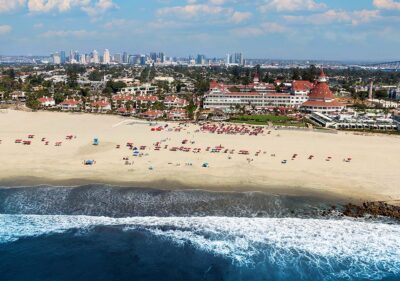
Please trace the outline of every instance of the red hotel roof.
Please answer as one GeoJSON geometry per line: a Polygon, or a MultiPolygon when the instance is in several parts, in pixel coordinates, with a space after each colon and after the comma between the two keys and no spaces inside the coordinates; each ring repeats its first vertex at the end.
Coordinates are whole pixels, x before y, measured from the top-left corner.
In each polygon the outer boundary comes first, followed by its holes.
{"type": "Polygon", "coordinates": [[[294,91],[306,91],[310,90],[314,88],[314,84],[309,81],[301,80],[296,80],[292,82],[292,86],[294,91]]]}

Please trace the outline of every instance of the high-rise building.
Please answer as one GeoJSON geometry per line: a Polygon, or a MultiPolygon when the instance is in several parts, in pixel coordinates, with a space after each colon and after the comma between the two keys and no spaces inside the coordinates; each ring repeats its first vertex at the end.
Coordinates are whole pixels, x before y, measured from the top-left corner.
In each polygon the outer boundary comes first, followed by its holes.
{"type": "Polygon", "coordinates": [[[117,53],[118,54],[114,54],[113,60],[114,62],[119,64],[119,63],[123,62],[121,60],[121,54],[117,53]]]}
{"type": "Polygon", "coordinates": [[[52,55],[53,64],[61,64],[61,58],[58,52],[57,52],[53,54],[52,55]]]}
{"type": "Polygon", "coordinates": [[[203,65],[205,64],[205,56],[200,54],[197,55],[196,64],[203,65]]]}
{"type": "Polygon", "coordinates": [[[85,54],[85,60],[87,64],[91,63],[91,55],[89,54],[85,54]]]}
{"type": "Polygon", "coordinates": [[[239,65],[243,65],[244,64],[244,60],[243,55],[242,53],[235,53],[234,58],[234,63],[239,65]]]}
{"type": "Polygon", "coordinates": [[[83,54],[81,55],[80,55],[79,59],[79,63],[82,64],[87,64],[86,60],[86,56],[87,55],[83,54]]]}
{"type": "Polygon", "coordinates": [[[128,63],[129,61],[129,57],[127,52],[125,52],[123,53],[122,62],[124,63],[128,63]]]}
{"type": "Polygon", "coordinates": [[[95,64],[99,64],[100,62],[99,55],[97,51],[98,50],[94,50],[92,53],[92,57],[91,62],[95,64]]]}
{"type": "Polygon", "coordinates": [[[232,56],[229,54],[227,54],[226,57],[226,62],[225,60],[226,65],[228,65],[232,63],[232,56]]]}
{"type": "Polygon", "coordinates": [[[110,53],[108,49],[105,49],[103,57],[103,63],[106,64],[110,64],[111,60],[110,53]]]}
{"type": "Polygon", "coordinates": [[[73,63],[75,58],[74,51],[72,50],[70,50],[69,57],[69,63],[73,63]]]}
{"type": "Polygon", "coordinates": [[[165,55],[163,52],[160,52],[158,56],[161,63],[165,63],[166,60],[165,55]]]}
{"type": "Polygon", "coordinates": [[[156,62],[158,57],[157,54],[158,53],[152,52],[151,51],[150,56],[151,60],[154,62],[156,62]]]}
{"type": "Polygon", "coordinates": [[[143,54],[140,58],[140,65],[146,65],[146,56],[144,55],[143,54]]]}
{"type": "Polygon", "coordinates": [[[65,64],[66,62],[66,55],[65,51],[61,51],[60,54],[61,64],[65,64]]]}
{"type": "Polygon", "coordinates": [[[75,51],[74,54],[74,58],[76,62],[79,62],[80,58],[80,55],[78,51],[75,51]]]}

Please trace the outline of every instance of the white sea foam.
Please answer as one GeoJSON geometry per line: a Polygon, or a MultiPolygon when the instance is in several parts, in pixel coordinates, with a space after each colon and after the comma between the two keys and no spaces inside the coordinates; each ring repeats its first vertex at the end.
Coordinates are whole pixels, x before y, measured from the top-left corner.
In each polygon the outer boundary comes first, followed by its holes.
{"type": "Polygon", "coordinates": [[[9,243],[25,237],[64,232],[70,229],[86,229],[97,226],[104,225],[110,226],[121,225],[128,231],[134,229],[144,229],[159,237],[168,239],[180,245],[188,242],[202,250],[215,254],[226,256],[239,263],[252,263],[256,257],[264,256],[271,263],[291,262],[289,252],[294,258],[302,255],[315,262],[314,267],[329,267],[331,260],[345,263],[349,270],[338,273],[342,277],[349,276],[372,279],[380,279],[388,273],[400,275],[400,225],[342,219],[334,220],[283,218],[232,218],[220,217],[170,218],[150,217],[116,218],[77,216],[46,216],[24,215],[0,215],[0,243],[9,243]]]}

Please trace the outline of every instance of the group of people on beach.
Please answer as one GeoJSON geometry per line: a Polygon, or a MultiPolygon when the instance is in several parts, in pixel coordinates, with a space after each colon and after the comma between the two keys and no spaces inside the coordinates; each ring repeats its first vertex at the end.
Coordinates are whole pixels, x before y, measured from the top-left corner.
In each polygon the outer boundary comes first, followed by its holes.
{"type": "MultiPolygon", "coordinates": [[[[237,150],[221,144],[216,146],[199,147],[194,140],[184,139],[180,142],[182,145],[171,145],[170,143],[177,138],[165,137],[150,145],[136,144],[131,141],[126,142],[125,147],[131,150],[132,157],[139,158],[150,156],[149,151],[153,151],[157,152],[162,151],[174,152],[191,153],[197,154],[201,153],[218,154],[228,154],[227,160],[232,160],[233,155],[246,156],[244,159],[249,164],[255,161],[253,157],[260,157],[260,155],[267,155],[267,151],[258,150],[252,151],[248,149],[237,150]]],[[[219,123],[209,123],[197,124],[198,128],[194,128],[193,131],[188,130],[190,125],[183,123],[181,124],[169,125],[161,126],[156,124],[151,126],[151,132],[157,133],[163,131],[174,133],[180,133],[186,130],[188,134],[199,133],[221,134],[232,135],[246,135],[251,136],[270,135],[272,131],[264,131],[264,127],[245,125],[238,125],[219,123]]],[[[35,137],[34,133],[26,136],[28,140],[16,139],[14,143],[22,143],[30,146],[35,137]]],[[[125,156],[122,158],[124,165],[132,165],[136,162],[130,160],[130,156],[125,156]]],[[[92,166],[96,164],[96,160],[83,160],[84,166],[92,166]]],[[[77,138],[77,135],[70,134],[65,136],[65,140],[70,141],[77,138]]],[[[46,145],[49,145],[49,140],[44,136],[40,141],[46,145]]],[[[296,152],[291,158],[292,162],[300,157],[296,152]]],[[[352,157],[347,157],[342,160],[348,163],[352,161],[352,157]]],[[[329,162],[334,159],[330,156],[326,156],[325,161],[329,162]]],[[[61,146],[63,141],[56,141],[54,146],[61,146]]],[[[315,155],[309,155],[307,160],[315,160],[315,155]]],[[[192,162],[186,162],[184,166],[193,166],[192,162]]],[[[269,153],[270,157],[276,157],[276,153],[269,153]]],[[[122,145],[118,144],[114,148],[121,149],[122,145]]],[[[288,160],[284,159],[280,163],[287,164],[288,160]]],[[[210,165],[207,162],[207,165],[202,165],[207,167],[210,165]]]]}

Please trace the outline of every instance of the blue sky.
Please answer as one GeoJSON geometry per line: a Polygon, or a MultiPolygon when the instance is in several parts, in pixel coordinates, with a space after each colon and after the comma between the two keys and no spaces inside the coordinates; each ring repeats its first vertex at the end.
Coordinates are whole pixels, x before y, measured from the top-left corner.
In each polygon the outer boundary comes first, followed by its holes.
{"type": "Polygon", "coordinates": [[[162,51],[171,56],[185,56],[201,53],[209,57],[222,57],[227,53],[241,51],[248,58],[367,60],[385,60],[400,59],[400,0],[208,0],[16,0],[0,0],[0,54],[6,55],[25,54],[48,54],[56,51],[73,49],[83,52],[89,52],[94,49],[101,51],[107,47],[113,53],[127,51],[133,54],[154,51],[162,51]]]}

